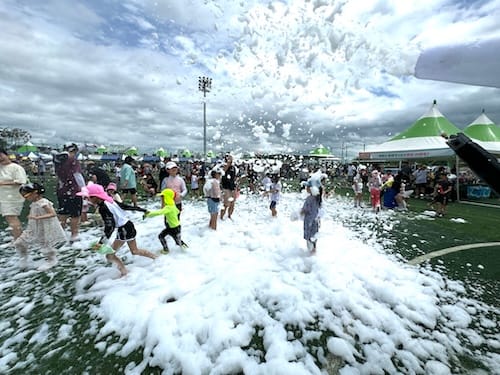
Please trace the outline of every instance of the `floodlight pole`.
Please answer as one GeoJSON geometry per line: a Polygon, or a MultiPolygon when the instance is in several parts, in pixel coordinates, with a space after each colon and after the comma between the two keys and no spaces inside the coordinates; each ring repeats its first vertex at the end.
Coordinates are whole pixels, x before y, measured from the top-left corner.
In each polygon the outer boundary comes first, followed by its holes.
{"type": "Polygon", "coordinates": [[[203,92],[204,97],[203,104],[203,160],[205,160],[207,154],[206,145],[206,93],[211,91],[209,90],[211,90],[212,79],[208,77],[203,76],[200,76],[198,80],[199,86],[198,85],[199,91],[203,92]]]}

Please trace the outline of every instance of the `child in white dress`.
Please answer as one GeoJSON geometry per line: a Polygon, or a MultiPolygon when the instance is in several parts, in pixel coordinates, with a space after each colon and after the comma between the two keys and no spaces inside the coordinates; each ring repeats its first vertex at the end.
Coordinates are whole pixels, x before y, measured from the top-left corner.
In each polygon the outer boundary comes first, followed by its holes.
{"type": "Polygon", "coordinates": [[[26,268],[28,264],[28,252],[29,246],[34,244],[39,246],[45,258],[45,262],[38,267],[38,271],[46,271],[57,264],[57,253],[56,246],[66,242],[66,236],[55,211],[52,202],[43,196],[45,190],[43,186],[37,183],[22,184],[18,192],[26,199],[31,202],[28,218],[28,225],[22,234],[13,242],[20,257],[20,268],[26,268]]]}

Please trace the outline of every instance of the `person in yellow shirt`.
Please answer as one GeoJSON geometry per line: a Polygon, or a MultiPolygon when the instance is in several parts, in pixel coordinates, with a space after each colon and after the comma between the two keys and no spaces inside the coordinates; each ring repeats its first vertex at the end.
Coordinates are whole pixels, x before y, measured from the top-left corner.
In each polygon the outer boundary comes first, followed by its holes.
{"type": "Polygon", "coordinates": [[[159,193],[163,200],[164,205],[161,209],[147,212],[144,214],[144,218],[152,217],[162,215],[164,215],[164,219],[165,227],[158,236],[163,248],[161,251],[162,254],[168,254],[169,250],[166,238],[169,234],[172,237],[177,245],[184,249],[188,247],[186,243],[181,240],[181,226],[179,216],[179,210],[176,206],[175,201],[176,193],[172,189],[166,188],[159,193]]]}

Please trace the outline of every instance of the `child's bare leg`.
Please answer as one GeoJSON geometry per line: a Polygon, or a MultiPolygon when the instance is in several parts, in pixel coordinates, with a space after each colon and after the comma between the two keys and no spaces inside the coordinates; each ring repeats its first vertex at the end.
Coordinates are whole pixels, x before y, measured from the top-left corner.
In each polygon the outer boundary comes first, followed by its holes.
{"type": "Polygon", "coordinates": [[[127,274],[128,272],[125,266],[121,260],[122,259],[118,258],[115,254],[107,254],[106,257],[107,260],[112,263],[116,265],[120,272],[122,276],[128,275],[127,274]]]}
{"type": "Polygon", "coordinates": [[[130,250],[133,255],[139,255],[151,258],[152,259],[156,259],[158,256],[154,254],[147,250],[141,249],[140,250],[137,246],[136,240],[132,240],[127,242],[128,246],[130,250]]]}
{"type": "Polygon", "coordinates": [[[217,218],[218,214],[216,213],[212,214],[210,214],[210,216],[209,227],[214,230],[216,230],[217,226],[217,218]]]}
{"type": "Polygon", "coordinates": [[[28,262],[28,243],[24,240],[22,236],[16,239],[14,243],[16,250],[20,257],[20,260],[19,265],[21,269],[27,268],[28,262]]]}

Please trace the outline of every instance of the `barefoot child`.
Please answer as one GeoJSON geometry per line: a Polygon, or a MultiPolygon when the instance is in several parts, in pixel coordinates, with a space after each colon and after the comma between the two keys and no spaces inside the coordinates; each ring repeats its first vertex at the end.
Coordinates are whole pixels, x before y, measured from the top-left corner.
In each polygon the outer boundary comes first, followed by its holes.
{"type": "Polygon", "coordinates": [[[24,198],[31,202],[28,218],[28,226],[21,235],[14,242],[15,247],[21,258],[20,264],[21,268],[26,268],[28,260],[28,249],[30,244],[35,244],[40,246],[42,254],[45,256],[45,262],[38,267],[38,271],[45,271],[57,264],[56,245],[66,242],[66,238],[65,233],[57,217],[57,215],[53,207],[53,203],[43,196],[45,190],[43,186],[37,183],[29,183],[21,185],[19,192],[24,198]]]}
{"type": "Polygon", "coordinates": [[[217,221],[220,208],[221,189],[220,186],[221,170],[215,169],[210,171],[210,178],[204,183],[203,190],[204,194],[207,199],[207,205],[208,211],[210,215],[209,224],[209,228],[213,230],[217,230],[217,221]]]}
{"type": "Polygon", "coordinates": [[[181,227],[179,217],[179,210],[175,203],[176,192],[171,189],[167,188],[157,195],[162,196],[163,202],[163,206],[161,209],[153,211],[149,211],[144,214],[144,218],[164,215],[164,220],[165,228],[158,236],[163,248],[161,252],[163,254],[168,254],[169,250],[165,236],[169,235],[173,238],[177,245],[185,249],[188,245],[181,240],[181,227]]]}
{"type": "Polygon", "coordinates": [[[371,172],[371,176],[369,180],[370,196],[371,203],[373,211],[376,213],[380,212],[381,206],[381,190],[382,182],[379,171],[375,169],[371,172]]]}
{"type": "Polygon", "coordinates": [[[269,209],[271,210],[271,214],[273,218],[277,216],[277,211],[276,207],[280,199],[281,191],[282,188],[279,175],[273,175],[271,179],[271,183],[269,187],[269,190],[264,193],[267,195],[269,195],[270,203],[269,209]]]}
{"type": "MultiPolygon", "coordinates": [[[[97,184],[89,184],[81,190],[78,195],[88,197],[90,203],[96,206],[104,222],[104,235],[93,248],[96,250],[108,241],[117,227],[117,235],[111,246],[115,252],[126,242],[130,250],[133,255],[139,255],[155,259],[157,256],[149,251],[137,248],[136,239],[136,230],[134,224],[128,218],[123,208],[117,203],[106,193],[101,185],[97,184]]],[[[107,260],[115,264],[123,277],[127,274],[127,270],[121,259],[117,257],[114,253],[106,254],[107,260]]],[[[124,208],[130,209],[135,207],[129,206],[125,206],[124,208]]]]}
{"type": "Polygon", "coordinates": [[[317,242],[316,235],[319,229],[320,213],[322,202],[322,197],[323,191],[321,185],[310,179],[306,184],[306,188],[309,195],[306,199],[302,208],[301,212],[304,222],[303,226],[304,232],[304,238],[307,242],[307,248],[311,254],[315,254],[316,250],[316,244],[317,242]]]}

